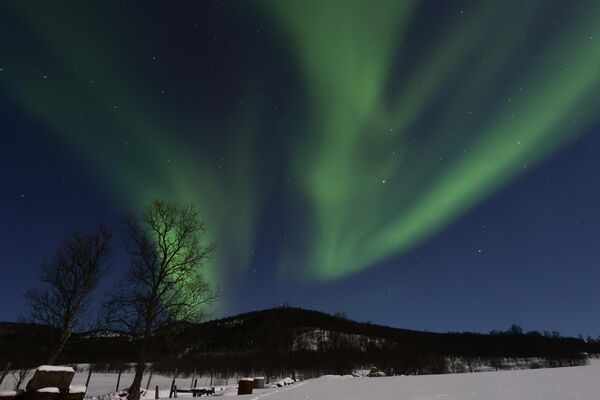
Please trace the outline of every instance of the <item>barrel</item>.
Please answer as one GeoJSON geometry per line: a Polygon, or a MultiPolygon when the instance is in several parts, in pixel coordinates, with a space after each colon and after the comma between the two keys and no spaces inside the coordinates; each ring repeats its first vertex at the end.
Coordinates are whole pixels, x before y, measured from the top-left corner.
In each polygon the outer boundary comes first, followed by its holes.
{"type": "Polygon", "coordinates": [[[263,377],[255,377],[254,380],[254,388],[261,389],[265,387],[265,378],[263,377]]]}
{"type": "Polygon", "coordinates": [[[238,387],[238,395],[248,394],[252,394],[253,393],[254,383],[254,379],[250,378],[246,378],[239,380],[238,387]]]}

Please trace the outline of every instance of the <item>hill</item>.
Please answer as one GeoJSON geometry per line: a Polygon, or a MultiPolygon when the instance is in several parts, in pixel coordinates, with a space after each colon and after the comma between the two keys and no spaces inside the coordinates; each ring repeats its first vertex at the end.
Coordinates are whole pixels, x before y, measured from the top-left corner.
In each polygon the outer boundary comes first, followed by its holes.
{"type": "MultiPolygon", "coordinates": [[[[323,373],[348,373],[355,369],[376,365],[389,373],[417,374],[480,369],[485,366],[497,369],[518,366],[555,366],[576,365],[582,363],[584,353],[600,353],[598,342],[535,332],[524,334],[517,329],[492,334],[423,332],[358,322],[316,311],[287,307],[283,307],[247,313],[197,324],[185,323],[174,324],[158,334],[151,352],[150,358],[157,372],[177,369],[182,372],[218,371],[224,373],[261,371],[274,375],[297,371],[312,377],[323,373]]],[[[72,337],[59,361],[63,363],[96,363],[98,368],[113,369],[134,359],[137,343],[135,338],[120,332],[102,330],[77,333],[72,337]]],[[[52,330],[47,327],[32,324],[0,323],[0,362],[11,361],[34,365],[42,362],[53,336],[52,330]]]]}

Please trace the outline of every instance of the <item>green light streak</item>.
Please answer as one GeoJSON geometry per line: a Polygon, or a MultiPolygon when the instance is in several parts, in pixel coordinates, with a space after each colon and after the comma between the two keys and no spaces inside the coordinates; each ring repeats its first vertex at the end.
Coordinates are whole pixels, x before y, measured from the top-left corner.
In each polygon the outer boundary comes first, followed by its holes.
{"type": "Polygon", "coordinates": [[[409,8],[398,10],[398,2],[382,2],[376,10],[333,3],[313,9],[314,3],[300,9],[286,1],[272,4],[277,9],[276,20],[288,30],[288,36],[304,69],[312,113],[306,129],[310,134],[300,151],[304,156],[294,167],[312,210],[312,229],[306,257],[298,259],[296,251],[282,261],[282,271],[307,279],[331,280],[364,269],[386,258],[418,245],[520,174],[524,161],[530,166],[571,138],[591,121],[590,105],[598,100],[597,90],[600,49],[591,38],[600,11],[593,2],[577,15],[577,24],[565,32],[556,29],[549,33],[556,44],[550,49],[532,49],[535,54],[523,56],[521,40],[536,19],[535,13],[496,2],[478,3],[457,22],[436,34],[437,43],[426,59],[413,69],[396,99],[386,100],[383,90],[392,77],[390,53],[397,49],[400,42],[397,32],[405,23],[409,8]],[[526,72],[521,81],[524,94],[509,86],[498,87],[498,81],[516,82],[505,73],[520,62],[527,62],[535,73],[526,72]],[[480,49],[491,41],[494,47],[480,49]]]}
{"type": "Polygon", "coordinates": [[[152,81],[152,76],[136,77],[115,51],[116,44],[102,39],[115,39],[115,32],[107,31],[100,18],[81,22],[77,16],[86,14],[75,4],[44,15],[22,3],[11,3],[11,11],[31,29],[28,40],[39,54],[43,54],[44,66],[35,68],[40,62],[31,56],[31,47],[25,48],[16,45],[8,49],[12,63],[6,66],[10,74],[0,75],[0,84],[27,111],[46,123],[83,161],[104,185],[105,190],[119,205],[124,201],[131,210],[140,210],[153,198],[173,200],[181,204],[195,203],[207,225],[207,241],[227,244],[228,251],[217,251],[203,272],[208,281],[217,284],[233,272],[242,270],[247,265],[253,241],[253,233],[259,196],[255,193],[253,147],[256,119],[254,115],[240,118],[228,134],[228,140],[221,152],[228,163],[216,173],[215,165],[208,165],[208,152],[197,142],[181,139],[181,132],[192,129],[203,130],[202,121],[194,121],[196,126],[183,125],[173,107],[166,107],[160,114],[154,111],[150,104],[162,102],[149,90],[140,96],[131,85],[138,79],[152,81]],[[84,29],[86,21],[94,26],[94,31],[84,29]]]}
{"type": "MultiPolygon", "coordinates": [[[[307,101],[307,121],[290,129],[304,134],[288,148],[289,184],[282,198],[291,202],[283,208],[309,208],[305,242],[287,243],[282,252],[280,274],[310,280],[331,280],[355,273],[418,246],[525,171],[573,138],[595,120],[594,107],[600,100],[600,36],[596,33],[600,4],[584,0],[579,8],[568,8],[559,25],[548,24],[547,2],[476,2],[439,25],[423,28],[429,22],[417,20],[422,2],[381,0],[377,2],[350,0],[264,0],[259,5],[272,22],[271,29],[289,49],[299,67],[307,101]]],[[[27,112],[46,124],[84,163],[116,201],[138,210],[153,196],[197,205],[207,223],[209,240],[219,245],[207,274],[211,283],[242,274],[250,261],[269,182],[256,169],[264,150],[256,144],[265,105],[255,105],[225,129],[217,151],[225,160],[216,166],[214,144],[198,133],[207,130],[200,117],[195,119],[159,96],[151,71],[134,71],[116,49],[126,34],[102,23],[106,16],[85,14],[85,7],[76,2],[43,14],[20,1],[1,6],[26,27],[22,41],[4,45],[5,73],[0,74],[0,88],[27,112]]]]}

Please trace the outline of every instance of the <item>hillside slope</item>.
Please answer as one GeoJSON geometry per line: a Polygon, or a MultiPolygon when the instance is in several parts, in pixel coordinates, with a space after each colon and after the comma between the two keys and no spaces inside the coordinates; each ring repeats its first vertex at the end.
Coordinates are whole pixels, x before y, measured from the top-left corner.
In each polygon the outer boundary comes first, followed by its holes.
{"type": "MultiPolygon", "coordinates": [[[[576,365],[582,362],[582,353],[598,353],[599,343],[536,333],[505,332],[494,334],[455,333],[434,333],[395,328],[358,322],[316,311],[287,307],[283,307],[247,313],[197,324],[179,323],[171,325],[157,336],[150,357],[157,371],[177,368],[181,371],[207,369],[249,371],[282,371],[286,370],[309,371],[314,375],[321,373],[346,373],[354,368],[376,365],[388,372],[411,374],[448,372],[448,363],[457,359],[466,360],[464,368],[473,369],[474,365],[484,363],[498,369],[503,368],[508,360],[527,363],[535,360],[535,365],[546,366],[576,365]]],[[[97,363],[109,368],[135,360],[137,341],[133,337],[117,332],[103,330],[84,332],[73,335],[59,361],[63,363],[97,363]]],[[[0,363],[9,361],[33,365],[42,363],[53,339],[52,329],[30,324],[0,323],[0,363]]]]}

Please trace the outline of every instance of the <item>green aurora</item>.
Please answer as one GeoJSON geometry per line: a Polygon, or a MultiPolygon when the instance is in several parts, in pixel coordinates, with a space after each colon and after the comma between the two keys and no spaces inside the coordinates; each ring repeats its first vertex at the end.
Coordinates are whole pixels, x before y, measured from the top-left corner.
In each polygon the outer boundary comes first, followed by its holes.
{"type": "MultiPolygon", "coordinates": [[[[433,28],[419,18],[421,3],[409,1],[358,1],[274,0],[255,3],[255,16],[285,50],[279,55],[298,67],[298,76],[290,76],[304,92],[290,94],[294,102],[303,102],[305,118],[289,118],[286,130],[299,136],[285,147],[286,177],[280,200],[285,208],[302,209],[304,240],[287,240],[279,251],[279,274],[287,278],[324,281],[342,278],[416,247],[579,134],[596,119],[595,111],[600,101],[600,36],[595,38],[600,12],[600,2],[584,0],[579,7],[560,6],[546,7],[544,2],[474,2],[433,28]],[[550,14],[568,13],[570,24],[548,24],[550,14]]],[[[202,114],[161,97],[159,79],[149,70],[130,71],[126,58],[114,52],[122,42],[143,48],[143,39],[107,24],[101,10],[92,16],[80,2],[70,2],[70,7],[37,10],[21,2],[9,2],[0,6],[22,35],[21,42],[5,42],[0,89],[43,124],[48,125],[65,146],[77,154],[115,202],[136,209],[155,196],[196,204],[205,217],[210,237],[219,246],[208,271],[213,282],[247,270],[269,193],[276,190],[262,175],[259,163],[266,107],[258,100],[232,111],[217,133],[224,137],[217,146],[206,139],[213,128],[202,120],[202,114]]],[[[256,88],[239,88],[241,97],[258,98],[256,88]]],[[[299,237],[292,222],[287,227],[290,237],[299,237]]]]}
{"type": "MultiPolygon", "coordinates": [[[[293,167],[312,212],[311,240],[307,249],[308,259],[294,265],[293,270],[311,278],[334,279],[368,267],[386,258],[411,248],[429,237],[571,138],[593,119],[600,75],[600,47],[593,37],[600,10],[597,3],[591,2],[579,10],[575,23],[567,30],[541,28],[549,38],[546,44],[529,49],[523,42],[531,29],[539,24],[543,14],[534,12],[543,2],[521,5],[515,10],[513,3],[478,2],[472,9],[461,11],[456,20],[440,30],[420,61],[403,73],[398,82],[394,72],[406,59],[393,60],[393,55],[402,49],[403,37],[415,11],[409,2],[383,1],[373,8],[368,2],[312,1],[292,4],[273,1],[268,4],[277,9],[277,20],[288,35],[299,61],[303,63],[311,113],[307,131],[312,134],[293,167]]],[[[284,267],[293,263],[289,260],[284,260],[284,267]]]]}

